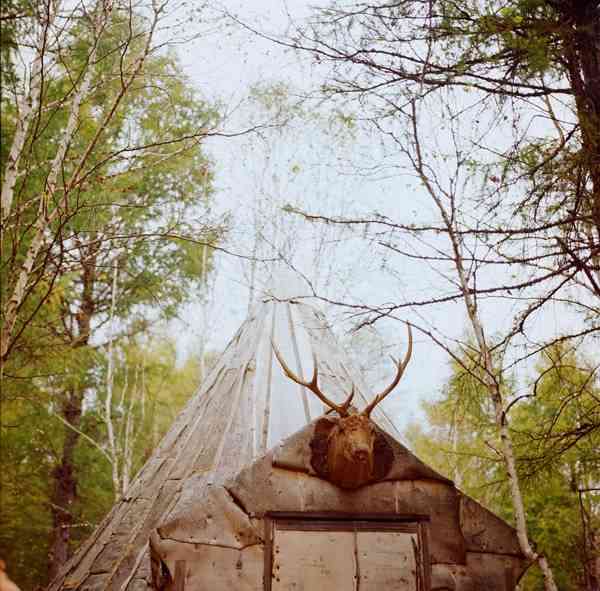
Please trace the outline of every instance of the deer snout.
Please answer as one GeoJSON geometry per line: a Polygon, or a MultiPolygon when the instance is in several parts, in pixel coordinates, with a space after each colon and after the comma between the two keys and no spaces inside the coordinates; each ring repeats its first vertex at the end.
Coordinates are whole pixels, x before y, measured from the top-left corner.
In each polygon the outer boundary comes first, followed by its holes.
{"type": "Polygon", "coordinates": [[[371,443],[367,440],[368,441],[354,441],[351,447],[351,451],[350,456],[354,462],[364,464],[370,462],[373,451],[371,443]]]}
{"type": "Polygon", "coordinates": [[[354,450],[353,456],[356,462],[363,463],[368,463],[370,455],[370,449],[366,446],[361,446],[354,450]]]}

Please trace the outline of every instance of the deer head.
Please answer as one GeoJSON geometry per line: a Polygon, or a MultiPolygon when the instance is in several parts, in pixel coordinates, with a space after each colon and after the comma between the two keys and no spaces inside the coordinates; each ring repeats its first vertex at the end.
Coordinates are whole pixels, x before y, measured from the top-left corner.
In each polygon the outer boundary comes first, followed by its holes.
{"type": "Polygon", "coordinates": [[[387,388],[375,396],[369,404],[360,412],[352,412],[350,405],[355,393],[354,385],[345,401],[341,404],[333,403],[318,387],[318,361],[313,353],[314,372],[311,381],[304,381],[294,374],[286,364],[276,346],[272,342],[274,353],[288,378],[310,390],[328,407],[337,413],[337,417],[333,415],[321,419],[316,423],[314,436],[311,442],[312,455],[311,464],[318,474],[343,488],[357,488],[371,482],[383,478],[391,466],[393,456],[389,443],[369,418],[373,410],[398,384],[412,355],[412,333],[408,323],[408,348],[404,359],[400,362],[393,359],[397,369],[395,377],[387,388]]]}

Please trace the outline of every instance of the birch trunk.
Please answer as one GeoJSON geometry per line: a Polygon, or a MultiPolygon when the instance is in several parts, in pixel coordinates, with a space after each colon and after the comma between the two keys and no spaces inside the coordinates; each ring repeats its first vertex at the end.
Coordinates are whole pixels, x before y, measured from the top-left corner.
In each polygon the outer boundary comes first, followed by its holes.
{"type": "Polygon", "coordinates": [[[112,417],[112,405],[114,381],[114,322],[118,273],[118,268],[116,258],[113,264],[113,274],[111,300],[109,337],[108,354],[108,365],[106,395],[104,411],[104,420],[107,427],[107,432],[109,448],[112,461],[111,465],[112,469],[112,475],[113,489],[116,501],[119,500],[121,493],[121,481],[119,471],[119,456],[118,449],[112,417]]]}
{"type": "Polygon", "coordinates": [[[463,259],[459,241],[448,217],[444,215],[446,225],[451,239],[457,273],[459,277],[460,286],[470,322],[475,335],[481,357],[483,361],[484,377],[485,384],[494,406],[496,424],[501,438],[502,453],[508,476],[519,544],[522,552],[529,560],[537,562],[544,577],[544,584],[546,591],[558,591],[552,572],[545,556],[534,551],[529,540],[526,521],[525,509],[518,476],[512,440],[504,407],[503,397],[495,374],[492,356],[486,341],[483,325],[480,319],[475,300],[469,287],[466,273],[462,263],[463,259]]]}
{"type": "Polygon", "coordinates": [[[453,195],[446,195],[449,199],[449,206],[445,205],[425,173],[417,126],[417,116],[415,103],[413,101],[411,122],[415,149],[415,157],[411,158],[414,167],[439,212],[451,243],[453,261],[458,277],[460,289],[471,326],[475,335],[484,372],[484,382],[494,406],[496,424],[501,440],[502,453],[509,480],[512,504],[515,515],[516,528],[519,545],[524,555],[532,562],[537,562],[543,575],[545,591],[558,591],[551,569],[544,555],[535,552],[531,545],[528,534],[525,510],[516,465],[515,455],[502,395],[493,364],[492,356],[486,340],[485,333],[478,310],[476,301],[468,281],[468,276],[464,268],[461,238],[456,230],[455,224],[456,205],[453,195]]]}
{"type": "MultiPolygon", "coordinates": [[[[4,313],[4,322],[0,335],[0,359],[4,362],[9,352],[11,338],[17,318],[19,309],[24,299],[33,266],[45,242],[45,233],[49,225],[57,216],[60,211],[59,206],[48,216],[48,202],[55,192],[57,179],[62,168],[67,151],[77,126],[82,100],[87,95],[93,75],[93,69],[90,65],[86,71],[83,80],[72,101],[67,126],[51,165],[46,184],[46,189],[40,198],[37,220],[34,227],[34,236],[30,244],[11,295],[7,303],[4,313]]],[[[6,188],[6,197],[4,193],[5,187],[2,186],[3,222],[10,209],[14,187],[14,181],[12,186],[6,188]]],[[[96,58],[98,40],[97,38],[89,57],[89,63],[93,64],[96,58]]],[[[17,170],[15,169],[14,179],[16,183],[17,170]]],[[[108,14],[101,11],[106,20],[108,14]]]]}
{"type": "Polygon", "coordinates": [[[456,268],[463,297],[471,325],[474,332],[483,364],[485,384],[494,406],[496,424],[501,438],[502,453],[508,476],[512,503],[515,515],[516,529],[519,543],[521,550],[526,557],[533,562],[537,562],[544,577],[544,584],[546,591],[558,591],[551,569],[545,556],[534,551],[530,543],[527,529],[525,509],[518,476],[512,440],[504,407],[503,397],[495,374],[492,356],[486,341],[483,325],[480,319],[476,303],[469,287],[466,273],[463,264],[463,259],[460,245],[450,219],[445,213],[442,213],[451,240],[456,268]]]}
{"type": "Polygon", "coordinates": [[[54,21],[58,5],[48,2],[47,6],[48,10],[45,21],[43,22],[35,49],[35,56],[32,62],[28,90],[17,101],[17,118],[15,131],[6,164],[4,180],[2,184],[0,197],[1,223],[3,227],[11,211],[15,185],[19,175],[19,165],[32,120],[39,108],[43,74],[44,58],[47,47],[48,33],[54,21]]]}
{"type": "Polygon", "coordinates": [[[135,427],[135,418],[134,413],[139,393],[138,379],[139,367],[136,367],[135,374],[134,384],[129,398],[129,402],[126,415],[125,431],[123,445],[123,455],[121,475],[121,491],[123,495],[127,492],[130,483],[133,463],[133,454],[137,437],[138,431],[135,427]]]}
{"type": "MultiPolygon", "coordinates": [[[[39,215],[34,226],[34,234],[22,264],[18,272],[17,279],[3,314],[4,322],[0,335],[0,361],[5,362],[13,345],[12,338],[19,310],[25,298],[34,263],[46,242],[46,234],[49,227],[67,207],[70,193],[80,181],[83,170],[88,159],[95,148],[103,132],[115,114],[122,99],[131,85],[138,76],[150,51],[150,45],[157,22],[158,14],[155,18],[146,40],[146,44],[129,77],[123,81],[120,91],[77,164],[69,182],[64,188],[62,198],[51,212],[47,213],[47,207],[57,176],[60,171],[69,143],[66,134],[59,148],[62,158],[58,158],[58,151],[48,178],[47,189],[40,199],[39,215]]],[[[90,57],[90,68],[82,85],[73,100],[69,121],[71,133],[75,130],[78,119],[81,102],[91,79],[87,80],[87,75],[92,76],[91,64],[96,54],[97,39],[90,57]]],[[[109,11],[101,11],[105,23],[109,15],[109,11]]]]}

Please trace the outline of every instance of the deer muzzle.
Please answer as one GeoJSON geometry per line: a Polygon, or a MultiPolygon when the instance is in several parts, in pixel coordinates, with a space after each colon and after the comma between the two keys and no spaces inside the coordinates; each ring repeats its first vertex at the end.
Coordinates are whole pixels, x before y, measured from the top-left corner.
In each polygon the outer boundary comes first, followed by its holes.
{"type": "Polygon", "coordinates": [[[353,455],[356,462],[361,463],[368,463],[371,452],[366,446],[362,446],[354,451],[353,455]]]}

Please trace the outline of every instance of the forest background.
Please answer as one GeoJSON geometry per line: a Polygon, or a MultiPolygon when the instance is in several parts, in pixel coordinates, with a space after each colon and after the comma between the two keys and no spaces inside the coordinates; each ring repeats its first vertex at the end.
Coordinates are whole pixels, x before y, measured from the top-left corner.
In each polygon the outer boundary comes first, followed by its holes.
{"type": "Polygon", "coordinates": [[[232,4],[102,0],[77,3],[13,0],[2,3],[2,79],[1,208],[2,252],[0,556],[8,562],[9,574],[25,591],[43,587],[119,498],[250,308],[284,271],[297,276],[296,294],[322,306],[341,340],[373,388],[387,378],[403,320],[412,323],[416,336],[414,361],[401,393],[386,403],[413,451],[518,528],[522,551],[534,562],[520,589],[599,590],[600,582],[600,3],[553,0],[365,3],[335,2],[313,8],[272,3],[257,11],[232,4]]]}

